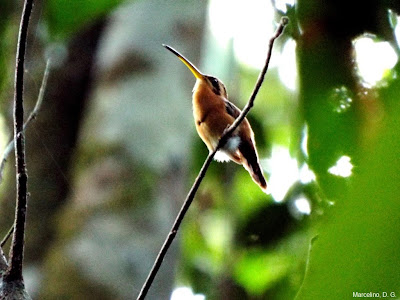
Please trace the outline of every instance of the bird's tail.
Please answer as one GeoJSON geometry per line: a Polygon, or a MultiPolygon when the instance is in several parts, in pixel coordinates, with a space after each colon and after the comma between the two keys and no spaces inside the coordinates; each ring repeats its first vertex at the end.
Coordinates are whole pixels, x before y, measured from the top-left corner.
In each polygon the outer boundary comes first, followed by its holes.
{"type": "Polygon", "coordinates": [[[256,184],[259,185],[263,192],[266,192],[267,188],[267,183],[264,176],[261,168],[256,150],[252,143],[244,142],[239,145],[239,150],[241,154],[242,158],[242,164],[249,173],[256,184]]]}

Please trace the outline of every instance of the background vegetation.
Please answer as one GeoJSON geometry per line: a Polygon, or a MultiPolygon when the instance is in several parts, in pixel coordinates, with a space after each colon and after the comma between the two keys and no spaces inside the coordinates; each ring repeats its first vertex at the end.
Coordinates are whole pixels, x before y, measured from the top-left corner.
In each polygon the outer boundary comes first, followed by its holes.
{"type": "MultiPolygon", "coordinates": [[[[281,15],[288,15],[291,20],[272,57],[273,63],[250,116],[271,193],[265,196],[253,182],[245,170],[236,165],[213,163],[150,292],[148,299],[178,298],[186,292],[186,299],[269,299],[344,299],[352,297],[354,292],[385,292],[396,297],[400,296],[399,223],[400,125],[398,44],[395,36],[400,8],[396,1],[366,1],[360,2],[300,0],[284,5],[277,1],[220,1],[73,1],[36,1],[28,40],[26,80],[27,110],[34,105],[46,61],[51,58],[52,66],[42,110],[27,131],[27,161],[30,193],[26,239],[25,282],[31,297],[39,299],[130,299],[136,296],[191,184],[207,154],[207,150],[195,133],[190,100],[194,80],[182,64],[160,46],[163,42],[176,47],[205,72],[216,76],[225,82],[231,100],[241,107],[246,103],[259,71],[249,64],[260,41],[267,41],[281,15]],[[370,41],[371,48],[385,41],[396,59],[376,81],[368,81],[362,70],[356,46],[361,37],[370,41]],[[238,49],[243,36],[249,47],[243,56],[238,49]],[[295,45],[295,52],[284,55],[289,44],[295,45]],[[298,83],[292,86],[286,82],[290,77],[298,83]],[[223,37],[216,21],[228,35],[223,37]],[[286,65],[290,72],[283,76],[286,65]]],[[[5,3],[0,3],[0,73],[2,128],[4,144],[11,132],[12,77],[17,33],[22,3],[5,3]]],[[[5,179],[1,186],[0,233],[5,234],[12,222],[15,196],[13,162],[9,160],[5,179]]],[[[369,66],[384,61],[387,55],[367,53],[369,66]]]]}

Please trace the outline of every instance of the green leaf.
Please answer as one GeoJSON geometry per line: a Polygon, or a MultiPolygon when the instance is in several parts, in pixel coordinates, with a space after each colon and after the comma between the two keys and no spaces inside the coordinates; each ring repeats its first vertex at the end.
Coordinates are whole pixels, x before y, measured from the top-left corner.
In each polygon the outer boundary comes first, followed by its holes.
{"type": "Polygon", "coordinates": [[[396,98],[396,102],[387,113],[385,122],[378,139],[373,141],[362,154],[360,163],[348,196],[332,210],[335,210],[326,223],[322,224],[319,229],[319,239],[313,244],[308,271],[297,299],[345,299],[352,298],[354,293],[379,293],[380,297],[384,297],[383,291],[389,296],[392,291],[398,297],[400,293],[400,251],[399,229],[400,225],[400,205],[399,201],[400,187],[400,166],[399,162],[400,152],[400,106],[398,101],[398,95],[400,88],[400,82],[397,82],[382,93],[386,104],[396,98]]]}
{"type": "Polygon", "coordinates": [[[83,27],[95,21],[108,13],[118,5],[124,1],[122,0],[65,0],[48,0],[45,9],[46,12],[48,28],[52,39],[62,39],[67,38],[83,27]]]}
{"type": "Polygon", "coordinates": [[[260,295],[270,288],[285,276],[291,264],[290,260],[286,255],[270,253],[259,250],[246,252],[235,266],[234,275],[235,280],[253,295],[260,295]]]}

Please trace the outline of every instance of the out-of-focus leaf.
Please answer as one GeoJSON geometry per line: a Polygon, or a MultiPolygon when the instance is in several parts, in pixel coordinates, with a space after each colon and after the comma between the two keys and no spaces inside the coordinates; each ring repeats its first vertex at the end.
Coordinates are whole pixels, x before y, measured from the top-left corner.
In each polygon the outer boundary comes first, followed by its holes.
{"type": "Polygon", "coordinates": [[[46,2],[46,14],[49,31],[52,39],[60,39],[67,38],[72,34],[84,26],[93,22],[98,18],[105,15],[118,5],[120,4],[125,0],[88,0],[84,1],[80,0],[74,0],[70,1],[66,0],[50,0],[46,2]]]}
{"type": "MultiPolygon", "coordinates": [[[[311,252],[309,268],[302,288],[297,299],[344,299],[354,297],[353,293],[364,293],[369,292],[378,293],[384,298],[383,291],[389,296],[392,291],[398,297],[400,293],[400,256],[399,252],[400,244],[399,234],[400,222],[400,205],[399,201],[400,187],[400,133],[398,129],[400,125],[400,106],[397,100],[386,113],[386,121],[379,138],[362,154],[358,171],[348,197],[335,208],[333,214],[325,224],[321,224],[319,238],[314,244],[311,252]]],[[[383,95],[388,104],[399,97],[400,83],[396,81],[383,95]]]]}
{"type": "Polygon", "coordinates": [[[232,195],[231,197],[232,201],[230,205],[235,210],[237,215],[240,219],[245,220],[251,215],[267,205],[272,203],[271,196],[264,193],[261,190],[253,181],[247,171],[243,169],[236,172],[232,186],[233,186],[232,195]]]}
{"type": "Polygon", "coordinates": [[[245,253],[236,265],[233,275],[237,282],[244,286],[246,290],[255,295],[260,295],[284,277],[290,266],[290,262],[289,258],[281,254],[274,254],[258,250],[254,250],[245,253]]]}

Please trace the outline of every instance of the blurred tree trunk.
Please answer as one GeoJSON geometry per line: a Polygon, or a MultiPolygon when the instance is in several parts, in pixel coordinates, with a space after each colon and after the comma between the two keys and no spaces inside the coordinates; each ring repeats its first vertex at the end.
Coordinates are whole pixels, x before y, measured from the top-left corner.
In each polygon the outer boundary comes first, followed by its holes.
{"type": "Polygon", "coordinates": [[[88,104],[93,75],[92,70],[96,53],[98,42],[104,27],[105,21],[101,19],[88,29],[74,37],[68,47],[67,58],[63,64],[51,70],[43,107],[37,120],[26,133],[32,137],[28,141],[27,153],[29,153],[31,206],[29,215],[30,223],[27,235],[27,247],[28,258],[39,259],[44,255],[43,246],[53,239],[54,233],[54,215],[64,203],[70,189],[70,168],[85,110],[88,104]]]}
{"type": "MultiPolygon", "coordinates": [[[[133,2],[118,9],[111,18],[102,38],[96,61],[96,76],[95,85],[79,139],[78,150],[74,158],[70,184],[72,188],[68,201],[58,216],[58,237],[46,258],[45,275],[41,298],[130,299],[137,295],[166,236],[187,190],[186,169],[190,156],[190,143],[193,130],[188,124],[193,124],[190,97],[194,79],[188,77],[183,65],[160,45],[167,42],[185,53],[190,53],[190,58],[197,64],[207,2],[185,1],[174,1],[167,4],[156,1],[133,2]]],[[[148,299],[168,299],[175,281],[174,276],[179,240],[176,240],[148,295],[148,299]]]]}

